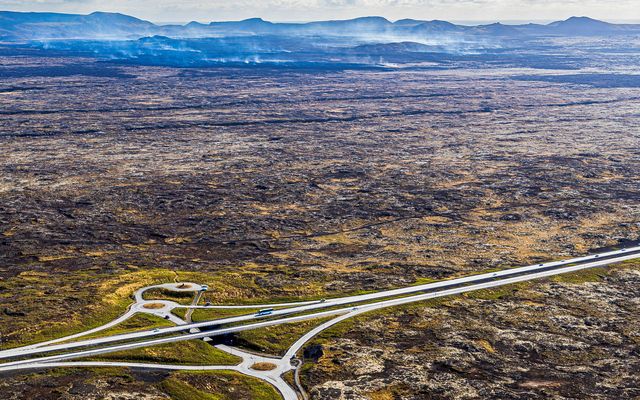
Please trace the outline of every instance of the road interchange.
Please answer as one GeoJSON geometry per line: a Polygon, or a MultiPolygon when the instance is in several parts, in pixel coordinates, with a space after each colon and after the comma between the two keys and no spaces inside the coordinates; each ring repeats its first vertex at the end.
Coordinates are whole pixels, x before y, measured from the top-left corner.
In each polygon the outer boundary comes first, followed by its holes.
{"type": "Polygon", "coordinates": [[[143,294],[153,288],[181,291],[189,290],[195,292],[198,299],[203,287],[196,284],[162,284],[139,289],[134,295],[135,302],[123,316],[101,327],[67,337],[18,348],[0,351],[0,360],[10,360],[0,364],[0,372],[28,369],[75,366],[111,366],[190,370],[232,370],[261,379],[273,385],[286,400],[298,400],[298,395],[281,376],[285,373],[300,367],[295,358],[304,345],[323,331],[340,322],[371,311],[447,296],[485,289],[598,267],[633,259],[640,258],[640,246],[565,260],[508,269],[454,279],[361,295],[295,303],[230,306],[199,306],[196,301],[187,306],[164,300],[145,300],[143,294]],[[107,362],[68,362],[71,360],[127,350],[196,339],[210,340],[216,336],[279,325],[332,317],[305,334],[290,347],[283,357],[267,357],[250,354],[239,349],[220,345],[215,346],[221,350],[241,357],[243,361],[235,366],[194,366],[107,362]],[[174,327],[142,331],[73,342],[67,342],[114,326],[140,311],[165,317],[178,325],[174,327]],[[200,309],[256,309],[266,307],[275,308],[268,316],[250,314],[195,323],[188,323],[170,312],[175,308],[200,309]],[[252,363],[259,359],[276,367],[270,371],[258,371],[251,369],[252,363]],[[161,303],[163,307],[152,309],[143,307],[151,303],[161,303]],[[45,353],[57,353],[51,355],[28,357],[45,353]]]}

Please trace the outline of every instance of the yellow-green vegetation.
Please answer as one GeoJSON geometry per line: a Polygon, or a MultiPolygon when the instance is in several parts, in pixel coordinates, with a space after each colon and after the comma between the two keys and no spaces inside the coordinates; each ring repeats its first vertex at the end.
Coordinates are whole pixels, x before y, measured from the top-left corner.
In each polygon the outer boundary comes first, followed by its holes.
{"type": "Polygon", "coordinates": [[[83,336],[74,340],[83,340],[91,338],[108,336],[121,334],[156,328],[169,327],[174,326],[174,324],[164,319],[154,315],[141,313],[137,313],[130,318],[112,328],[89,335],[83,336]]]}
{"type": "Polygon", "coordinates": [[[407,384],[395,384],[388,386],[369,393],[366,395],[367,399],[372,400],[393,400],[401,398],[408,393],[408,392],[405,386],[407,384]]]}
{"type": "Polygon", "coordinates": [[[260,363],[256,363],[251,366],[251,369],[259,371],[270,371],[275,369],[278,367],[275,364],[266,362],[258,362],[260,363]]]}
{"type": "Polygon", "coordinates": [[[255,314],[259,309],[197,309],[193,311],[192,318],[192,322],[198,322],[230,317],[245,315],[250,314],[255,314]]]}
{"type": "Polygon", "coordinates": [[[162,288],[153,288],[144,292],[143,297],[146,300],[167,300],[177,302],[175,303],[186,305],[191,304],[195,295],[195,292],[183,291],[173,291],[162,288]]]}
{"type": "Polygon", "coordinates": [[[597,282],[602,281],[603,277],[607,275],[608,271],[604,268],[594,268],[590,269],[582,270],[581,271],[559,275],[552,277],[551,279],[556,282],[569,283],[577,284],[591,282],[597,282]]]}
{"type": "MultiPolygon", "coordinates": [[[[177,272],[166,269],[141,269],[135,266],[127,266],[131,271],[116,275],[101,273],[99,268],[73,271],[65,274],[63,278],[39,271],[28,271],[0,282],[0,301],[11,298],[15,305],[15,309],[26,314],[28,318],[13,317],[8,324],[0,325],[0,334],[4,339],[0,348],[7,348],[30,344],[70,335],[98,327],[122,315],[133,302],[133,293],[140,288],[168,282],[188,282],[207,283],[210,287],[208,300],[219,304],[232,303],[268,302],[282,299],[271,299],[269,290],[259,287],[254,280],[262,274],[250,270],[242,273],[232,272],[220,272],[213,274],[198,272],[177,272]],[[78,307],[69,308],[68,301],[72,296],[78,307]],[[36,301],[23,301],[27,299],[39,299],[36,301]]],[[[318,284],[302,288],[298,286],[290,288],[290,296],[284,296],[289,299],[323,298],[322,285],[318,284]]],[[[193,293],[186,293],[190,298],[183,301],[189,303],[193,293]]],[[[11,304],[4,303],[8,308],[11,304]]]]}
{"type": "Polygon", "coordinates": [[[186,316],[187,308],[174,308],[171,312],[171,313],[184,320],[186,316]]]}
{"type": "Polygon", "coordinates": [[[614,265],[613,267],[615,268],[616,266],[629,267],[640,267],[640,259],[632,259],[630,260],[626,260],[614,265]]]}
{"type": "Polygon", "coordinates": [[[310,371],[315,367],[313,363],[309,362],[305,362],[300,368],[299,377],[300,375],[300,381],[302,385],[304,388],[308,388],[311,386],[307,380],[310,371]]]}
{"type": "Polygon", "coordinates": [[[470,292],[464,293],[463,296],[468,298],[486,300],[496,300],[512,296],[519,291],[524,289],[531,284],[528,282],[523,282],[521,283],[511,284],[488,289],[478,290],[470,292]]]}
{"type": "Polygon", "coordinates": [[[176,378],[170,378],[162,381],[162,388],[166,393],[170,395],[172,400],[221,400],[223,397],[216,394],[204,392],[195,388],[188,384],[176,378]]]}
{"type": "Polygon", "coordinates": [[[237,357],[217,349],[201,340],[191,340],[150,347],[135,349],[103,355],[96,358],[98,360],[159,363],[193,365],[236,365],[242,361],[237,357]]]}
{"type": "Polygon", "coordinates": [[[342,232],[340,233],[331,234],[325,235],[320,235],[313,237],[313,241],[314,240],[323,244],[330,244],[353,245],[360,245],[365,243],[357,238],[357,237],[346,232],[342,232]]]}
{"type": "MultiPolygon", "coordinates": [[[[38,342],[70,335],[100,326],[122,315],[132,302],[132,294],[141,287],[170,282],[187,281],[209,284],[210,290],[203,301],[211,301],[217,304],[243,304],[255,302],[273,302],[281,300],[292,300],[319,299],[326,295],[319,284],[306,289],[292,288],[288,297],[270,298],[269,291],[258,286],[254,280],[262,274],[255,270],[255,266],[247,265],[247,272],[225,272],[214,274],[198,272],[176,272],[165,269],[152,269],[144,270],[129,265],[130,272],[114,275],[100,273],[98,268],[69,272],[61,280],[46,272],[28,271],[0,282],[0,301],[11,299],[17,304],[15,310],[25,312],[28,318],[14,317],[0,327],[0,332],[5,339],[0,348],[6,348],[38,342]],[[69,297],[77,298],[80,305],[76,309],[67,307],[69,297]],[[14,301],[16,297],[20,299],[38,299],[37,302],[14,301]]],[[[558,282],[577,283],[599,280],[601,276],[619,268],[638,268],[640,264],[639,260],[630,260],[609,267],[592,270],[585,270],[552,278],[558,282]]],[[[514,292],[509,287],[472,294],[468,297],[494,299],[514,292]]],[[[228,316],[242,314],[250,310],[211,311],[216,316],[228,316]]],[[[206,314],[210,311],[194,311],[194,321],[212,319],[206,314]]],[[[427,283],[430,279],[417,279],[416,284],[427,283]]],[[[173,312],[184,317],[184,310],[178,309],[173,312]]],[[[362,294],[370,291],[356,291],[348,294],[362,294]]]]}
{"type": "Polygon", "coordinates": [[[399,313],[400,312],[409,313],[427,307],[436,307],[445,305],[452,299],[449,297],[442,297],[394,307],[379,309],[344,320],[330,327],[322,332],[308,343],[307,346],[328,343],[332,338],[343,337],[356,326],[361,324],[370,319],[380,318],[380,317],[399,313]]]}
{"type": "MultiPolygon", "coordinates": [[[[131,377],[128,373],[128,369],[121,367],[92,367],[64,368],[60,367],[47,370],[43,370],[47,377],[56,377],[74,375],[79,374],[83,371],[89,371],[94,372],[106,377],[114,377],[118,376],[125,377],[131,377]]],[[[44,372],[40,371],[38,372],[30,373],[26,374],[27,376],[32,375],[39,375],[44,372]]]]}
{"type": "MultiPolygon", "coordinates": [[[[308,346],[326,343],[333,338],[344,336],[356,326],[370,319],[374,319],[386,315],[410,312],[420,308],[446,306],[453,298],[448,296],[404,305],[377,310],[342,321],[319,334],[316,338],[309,342],[308,346]]],[[[572,283],[598,282],[606,275],[618,270],[640,268],[640,260],[631,260],[606,267],[581,270],[573,273],[558,275],[550,279],[557,282],[572,283]]],[[[463,296],[470,299],[495,300],[512,296],[516,293],[530,288],[536,281],[501,286],[494,288],[465,293],[463,296]]],[[[477,343],[488,352],[495,351],[487,340],[481,340],[477,343]]],[[[302,370],[304,373],[305,367],[309,368],[306,363],[302,370]]]]}
{"type": "Polygon", "coordinates": [[[164,304],[159,302],[155,303],[147,303],[143,305],[143,308],[146,309],[151,310],[155,310],[162,309],[164,306],[164,304]]]}
{"type": "Polygon", "coordinates": [[[477,341],[476,339],[476,344],[485,350],[486,352],[491,353],[495,353],[495,349],[491,343],[488,340],[484,339],[478,339],[477,341]]]}
{"type": "Polygon", "coordinates": [[[417,278],[413,284],[413,285],[417,286],[426,284],[438,281],[435,279],[422,277],[418,277],[420,278],[417,278]]]}
{"type": "Polygon", "coordinates": [[[136,289],[146,286],[176,280],[176,274],[169,270],[155,270],[135,271],[115,276],[99,273],[95,270],[81,270],[66,274],[63,280],[44,272],[28,271],[1,282],[4,289],[0,295],[12,296],[18,293],[22,299],[37,299],[37,302],[21,302],[20,307],[30,317],[11,321],[11,325],[0,327],[0,334],[5,327],[20,334],[7,337],[2,347],[11,347],[33,343],[66,336],[98,327],[122,315],[133,301],[132,296],[136,289]],[[81,301],[82,306],[76,309],[68,307],[68,297],[74,297],[81,301]]]}
{"type": "Polygon", "coordinates": [[[279,400],[281,397],[275,388],[264,382],[254,378],[245,376],[232,371],[216,371],[214,372],[179,372],[164,380],[161,384],[162,390],[170,396],[172,400],[233,400],[241,397],[253,400],[279,400]],[[228,389],[233,387],[233,391],[228,389]]]}
{"type": "Polygon", "coordinates": [[[295,378],[295,373],[292,369],[284,374],[283,373],[282,378],[292,387],[296,387],[295,378]]]}
{"type": "Polygon", "coordinates": [[[251,346],[265,352],[273,354],[284,354],[293,343],[307,332],[331,318],[316,319],[288,324],[278,325],[259,329],[244,331],[237,333],[237,337],[251,346]]]}

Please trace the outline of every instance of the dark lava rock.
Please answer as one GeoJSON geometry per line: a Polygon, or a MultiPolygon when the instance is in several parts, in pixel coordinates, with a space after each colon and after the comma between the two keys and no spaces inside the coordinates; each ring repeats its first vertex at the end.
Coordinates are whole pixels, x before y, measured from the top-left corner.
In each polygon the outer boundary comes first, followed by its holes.
{"type": "Polygon", "coordinates": [[[27,315],[23,312],[17,311],[13,311],[7,308],[4,308],[3,313],[8,316],[15,317],[23,317],[27,315]]]}
{"type": "Polygon", "coordinates": [[[69,391],[70,394],[77,395],[81,395],[89,393],[94,393],[96,389],[96,386],[91,384],[83,383],[77,383],[73,385],[69,391]]]}
{"type": "Polygon", "coordinates": [[[573,220],[578,216],[573,212],[569,211],[560,209],[552,209],[550,210],[546,210],[542,213],[549,217],[553,218],[557,220],[573,220]]]}
{"type": "Polygon", "coordinates": [[[518,214],[506,214],[502,216],[501,215],[500,220],[505,221],[520,221],[522,220],[522,216],[518,214]]]}
{"type": "Polygon", "coordinates": [[[313,345],[304,349],[304,351],[303,355],[305,359],[310,359],[314,361],[315,362],[322,357],[324,353],[323,350],[322,345],[313,345]]]}

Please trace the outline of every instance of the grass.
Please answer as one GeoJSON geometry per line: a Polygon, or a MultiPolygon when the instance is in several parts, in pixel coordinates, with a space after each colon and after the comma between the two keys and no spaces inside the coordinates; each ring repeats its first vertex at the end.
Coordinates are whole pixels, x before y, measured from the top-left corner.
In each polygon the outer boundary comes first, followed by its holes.
{"type": "Polygon", "coordinates": [[[430,278],[424,277],[419,277],[411,284],[414,286],[418,286],[426,284],[431,283],[438,281],[438,280],[430,278]]]}
{"type": "Polygon", "coordinates": [[[278,325],[259,329],[237,332],[236,337],[241,340],[241,344],[249,348],[254,349],[272,354],[285,354],[289,347],[303,335],[317,326],[334,317],[328,317],[330,318],[316,319],[294,323],[278,325]]]}
{"type": "Polygon", "coordinates": [[[176,378],[171,377],[163,381],[161,385],[162,389],[174,400],[220,400],[225,398],[219,395],[203,392],[176,378]]]}
{"type": "Polygon", "coordinates": [[[485,350],[486,352],[491,353],[495,353],[495,349],[491,343],[485,339],[478,339],[477,341],[476,339],[476,344],[485,350]]]}
{"type": "Polygon", "coordinates": [[[392,384],[392,385],[370,392],[366,394],[366,398],[370,400],[394,400],[400,398],[407,394],[407,391],[402,388],[403,384],[392,384]]]}
{"type": "Polygon", "coordinates": [[[188,308],[175,308],[170,312],[173,314],[184,320],[186,315],[187,309],[188,308]]]}
{"type": "MultiPolygon", "coordinates": [[[[28,271],[0,282],[0,301],[5,307],[25,312],[29,318],[6,318],[0,326],[0,334],[3,338],[1,349],[41,342],[78,333],[98,327],[122,315],[133,302],[133,293],[140,288],[168,282],[185,281],[208,283],[211,289],[216,292],[216,302],[230,302],[255,301],[248,297],[257,293],[263,298],[268,298],[268,290],[260,288],[255,282],[258,273],[225,273],[211,274],[196,272],[176,272],[166,269],[148,269],[142,270],[135,266],[129,266],[130,271],[116,275],[100,273],[98,268],[74,271],[62,275],[53,275],[46,272],[28,271]],[[69,308],[69,298],[74,300],[75,308],[69,308]]],[[[188,304],[194,293],[186,293],[189,297],[188,304]]]]}
{"type": "Polygon", "coordinates": [[[160,309],[164,307],[164,304],[162,303],[147,303],[143,305],[143,309],[154,310],[160,309]]]}
{"type": "Polygon", "coordinates": [[[259,309],[197,309],[193,311],[192,318],[192,322],[199,322],[230,317],[232,317],[251,314],[255,314],[259,309]]]}
{"type": "Polygon", "coordinates": [[[25,375],[27,382],[40,382],[52,390],[60,390],[60,393],[66,393],[71,382],[85,383],[100,386],[106,381],[120,388],[120,393],[126,393],[130,387],[134,391],[142,386],[146,387],[151,390],[144,392],[148,394],[154,393],[153,399],[160,397],[164,399],[181,400],[281,400],[279,393],[269,384],[253,377],[246,376],[234,371],[181,371],[168,374],[159,381],[151,382],[145,381],[134,374],[128,368],[112,367],[93,367],[89,368],[61,368],[25,375]],[[54,380],[49,386],[40,379],[44,377],[45,380],[54,380]],[[60,389],[61,382],[65,389],[60,389]],[[58,377],[63,379],[55,381],[58,377]]]}
{"type": "Polygon", "coordinates": [[[245,376],[233,371],[216,371],[214,372],[179,372],[164,380],[161,384],[161,388],[173,400],[234,400],[240,397],[253,400],[280,400],[281,396],[272,386],[255,378],[245,376]]]}
{"type": "Polygon", "coordinates": [[[148,290],[144,292],[143,297],[146,301],[161,300],[166,300],[173,301],[179,304],[186,305],[191,304],[196,293],[187,291],[181,292],[173,291],[162,288],[154,288],[148,290]]]}
{"type": "MultiPolygon", "coordinates": [[[[2,348],[6,348],[35,343],[78,333],[98,327],[122,315],[133,302],[132,296],[135,290],[145,286],[174,281],[177,275],[172,271],[161,269],[129,272],[115,276],[99,273],[92,269],[69,273],[61,279],[45,272],[28,271],[1,283],[8,293],[20,293],[20,298],[32,300],[20,303],[22,308],[30,317],[12,321],[9,332],[18,332],[22,334],[5,339],[2,348]],[[74,298],[77,308],[68,308],[69,297],[74,298]]],[[[0,330],[0,334],[5,333],[2,326],[0,330]]]]}
{"type": "Polygon", "coordinates": [[[519,291],[524,289],[529,286],[530,286],[530,282],[521,282],[523,283],[518,283],[495,287],[495,288],[486,289],[473,291],[462,294],[465,298],[484,300],[497,300],[505,298],[509,298],[519,291]]]}
{"type": "MultiPolygon", "coordinates": [[[[2,349],[44,341],[85,331],[102,325],[122,315],[132,302],[133,291],[145,286],[176,281],[190,281],[210,284],[210,290],[203,301],[211,301],[217,304],[233,303],[240,304],[296,300],[319,299],[327,296],[319,284],[301,292],[297,289],[291,289],[291,294],[270,299],[268,291],[254,282],[260,273],[251,271],[210,274],[198,272],[176,272],[166,269],[155,269],[143,270],[132,265],[129,272],[113,275],[100,273],[97,268],[71,272],[62,276],[36,271],[27,271],[0,282],[0,301],[5,307],[26,313],[29,318],[4,318],[0,328],[0,334],[3,338],[2,349]],[[74,298],[75,308],[68,308],[69,298],[74,298]]],[[[552,278],[558,282],[572,283],[593,282],[601,279],[600,270],[605,275],[612,270],[623,268],[637,268],[640,264],[639,260],[630,260],[602,269],[581,271],[574,274],[562,275],[552,278]]],[[[227,311],[217,310],[214,317],[236,315],[254,310],[229,310],[232,314],[223,314],[227,311]]],[[[488,299],[494,299],[508,294],[502,290],[481,294],[488,299]]],[[[212,319],[204,310],[202,315],[194,313],[194,320],[212,319]]],[[[355,291],[344,295],[363,294],[371,291],[355,291]]],[[[415,284],[428,283],[429,279],[418,279],[415,284]]],[[[173,312],[180,316],[185,311],[178,309],[173,312]]]]}
{"type": "Polygon", "coordinates": [[[130,350],[103,355],[93,359],[95,360],[106,361],[116,361],[137,362],[160,363],[188,365],[236,365],[242,361],[237,357],[217,349],[201,340],[186,341],[130,350]]]}
{"type": "MultiPolygon", "coordinates": [[[[448,296],[409,304],[377,310],[345,320],[325,330],[306,345],[308,346],[325,344],[334,338],[343,337],[358,324],[366,320],[382,316],[412,311],[418,308],[431,307],[438,307],[447,304],[452,298],[448,296]]],[[[576,284],[601,281],[603,277],[615,270],[640,268],[640,260],[629,260],[608,267],[588,269],[555,276],[549,279],[559,282],[576,284]]],[[[466,293],[462,296],[472,299],[493,300],[510,297],[536,283],[535,282],[524,282],[466,293]]],[[[482,340],[477,343],[488,352],[495,351],[489,342],[482,340]]],[[[313,367],[307,363],[303,365],[301,377],[304,378],[304,371],[313,367]]]]}
{"type": "Polygon", "coordinates": [[[278,367],[274,364],[266,362],[258,362],[260,363],[256,363],[251,366],[251,369],[259,371],[269,371],[273,370],[278,367]]]}
{"type": "Polygon", "coordinates": [[[295,373],[293,370],[289,370],[291,371],[288,371],[282,376],[283,378],[290,386],[295,388],[296,387],[295,378],[295,373]]]}
{"type": "Polygon", "coordinates": [[[610,272],[605,268],[591,268],[593,269],[588,269],[566,274],[558,275],[551,278],[554,282],[565,283],[578,284],[592,282],[598,282],[602,281],[604,277],[610,272]]]}
{"type": "Polygon", "coordinates": [[[149,314],[138,313],[118,325],[103,331],[100,331],[90,335],[83,336],[74,340],[83,340],[91,338],[122,334],[155,328],[176,326],[173,323],[157,316],[149,314]]]}

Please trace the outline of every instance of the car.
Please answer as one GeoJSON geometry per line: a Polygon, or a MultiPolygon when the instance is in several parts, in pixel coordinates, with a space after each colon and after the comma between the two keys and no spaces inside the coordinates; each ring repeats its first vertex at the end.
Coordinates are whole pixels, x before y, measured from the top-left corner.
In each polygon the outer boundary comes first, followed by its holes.
{"type": "Polygon", "coordinates": [[[206,301],[205,306],[212,306],[212,303],[211,302],[207,302],[206,301]]]}
{"type": "Polygon", "coordinates": [[[201,285],[201,289],[199,290],[203,291],[203,292],[208,290],[209,288],[209,286],[205,284],[206,285],[201,285]]]}
{"type": "Polygon", "coordinates": [[[158,328],[156,328],[154,329],[153,330],[154,333],[159,333],[160,331],[160,329],[158,328]]]}
{"type": "Polygon", "coordinates": [[[326,299],[322,299],[321,298],[320,303],[325,303],[326,301],[326,299]]]}
{"type": "Polygon", "coordinates": [[[270,315],[273,313],[274,309],[272,308],[267,308],[269,309],[265,309],[259,310],[256,314],[256,316],[260,317],[261,316],[265,316],[270,315]]]}

